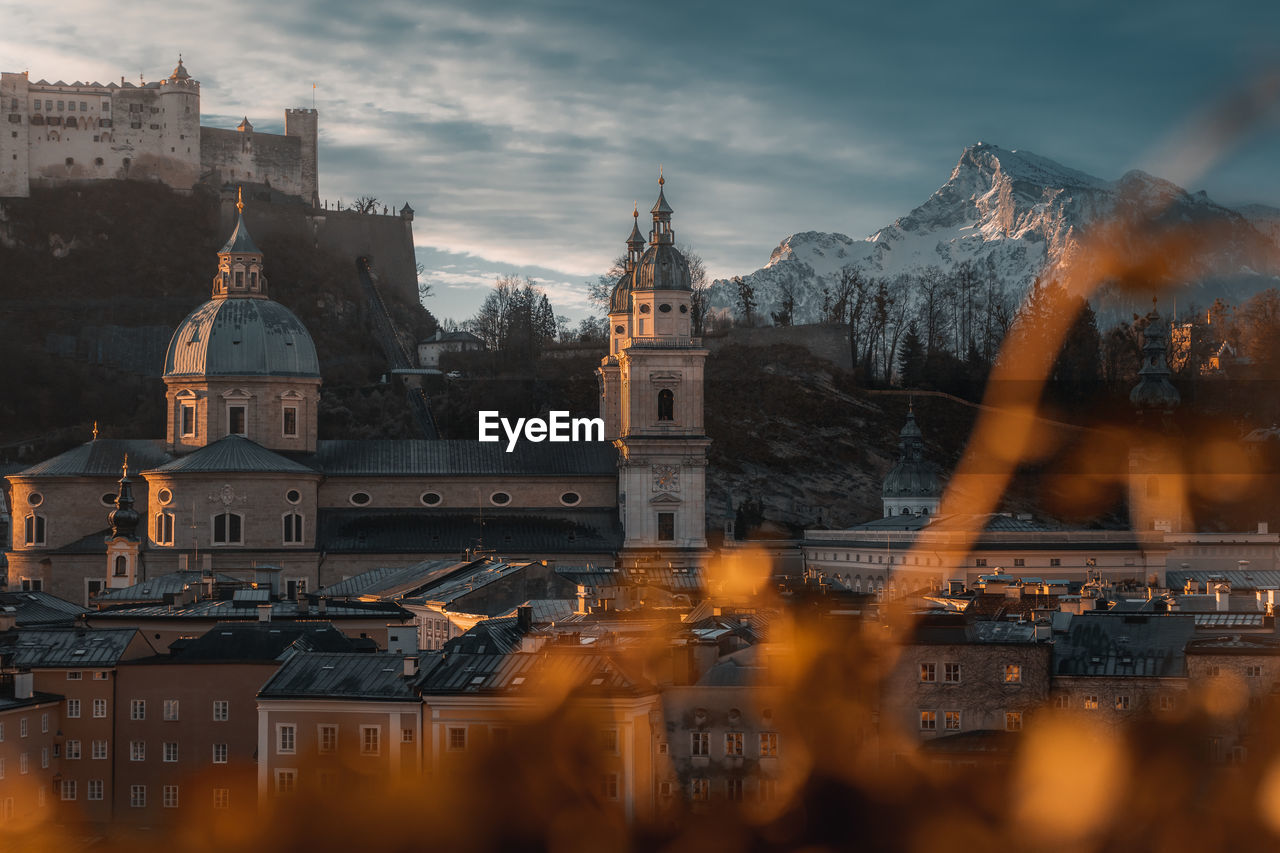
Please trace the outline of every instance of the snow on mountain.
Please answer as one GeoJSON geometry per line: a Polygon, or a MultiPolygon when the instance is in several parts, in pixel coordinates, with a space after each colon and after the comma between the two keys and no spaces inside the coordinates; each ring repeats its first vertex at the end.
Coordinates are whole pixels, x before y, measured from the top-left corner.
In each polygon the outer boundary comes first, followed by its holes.
{"type": "MultiPolygon", "coordinates": [[[[1199,302],[1220,289],[1234,301],[1259,288],[1275,285],[1274,275],[1280,268],[1280,210],[1258,206],[1242,213],[1215,204],[1203,192],[1191,194],[1172,183],[1134,169],[1116,181],[1105,181],[1031,153],[980,143],[966,148],[948,180],[924,203],[890,225],[859,241],[838,233],[804,232],[788,236],[773,252],[766,266],[744,277],[755,287],[758,314],[764,318],[778,307],[783,290],[792,285],[796,303],[795,322],[820,320],[823,287],[833,287],[844,269],[852,267],[871,278],[890,279],[936,267],[948,273],[967,260],[994,277],[1016,298],[1050,265],[1089,262],[1079,256],[1080,239],[1093,225],[1105,221],[1214,224],[1214,245],[1197,248],[1194,263],[1197,274],[1218,284],[1202,285],[1193,296],[1199,302]]],[[[1126,315],[1141,300],[1129,293],[1101,293],[1095,302],[1101,314],[1126,315]]],[[[711,306],[732,312],[737,290],[730,280],[718,280],[712,284],[711,306]]]]}

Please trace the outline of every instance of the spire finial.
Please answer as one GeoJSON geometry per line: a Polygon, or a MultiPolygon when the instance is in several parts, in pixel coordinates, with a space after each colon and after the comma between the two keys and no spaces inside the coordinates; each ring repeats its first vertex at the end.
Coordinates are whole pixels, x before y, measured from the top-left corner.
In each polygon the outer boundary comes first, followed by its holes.
{"type": "Polygon", "coordinates": [[[128,474],[128,454],[125,452],[122,467],[122,472],[123,476],[127,478],[128,474]]]}
{"type": "Polygon", "coordinates": [[[663,170],[663,166],[664,165],[660,164],[660,175],[659,182],[660,186],[664,185],[665,181],[663,170]]]}
{"type": "Polygon", "coordinates": [[[237,204],[236,206],[239,213],[242,214],[244,207],[242,196],[242,187],[238,186],[237,189],[237,204]]]}
{"type": "Polygon", "coordinates": [[[638,219],[638,199],[633,204],[633,219],[638,219]]]}
{"type": "Polygon", "coordinates": [[[93,440],[96,441],[98,438],[99,431],[98,427],[98,423],[95,419],[93,426],[92,433],[93,440]]]}

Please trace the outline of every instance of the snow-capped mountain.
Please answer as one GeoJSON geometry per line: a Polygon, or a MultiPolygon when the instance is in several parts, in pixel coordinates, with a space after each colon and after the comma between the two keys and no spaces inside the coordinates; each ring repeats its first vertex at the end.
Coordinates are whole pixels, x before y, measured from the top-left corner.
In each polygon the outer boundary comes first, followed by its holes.
{"type": "MultiPolygon", "coordinates": [[[[838,233],[804,232],[788,237],[774,250],[767,265],[745,277],[755,288],[758,315],[766,317],[777,308],[783,291],[790,285],[796,301],[795,322],[813,322],[820,318],[823,288],[833,288],[844,269],[853,267],[869,278],[890,279],[936,267],[947,273],[966,260],[977,265],[981,274],[993,276],[1016,299],[1050,266],[1091,262],[1081,254],[1081,239],[1102,222],[1212,225],[1213,239],[1195,247],[1191,266],[1199,283],[1183,304],[1211,302],[1219,294],[1236,303],[1261,288],[1276,286],[1280,265],[1280,210],[1259,205],[1237,211],[1215,204],[1203,192],[1192,194],[1169,182],[1135,170],[1112,182],[1100,179],[1026,151],[1010,151],[983,142],[966,148],[950,177],[927,201],[890,225],[859,241],[838,233]]],[[[1113,290],[1100,293],[1094,302],[1101,315],[1125,316],[1150,296],[1113,290]]],[[[731,281],[718,280],[712,284],[712,308],[733,310],[737,290],[731,281]]]]}

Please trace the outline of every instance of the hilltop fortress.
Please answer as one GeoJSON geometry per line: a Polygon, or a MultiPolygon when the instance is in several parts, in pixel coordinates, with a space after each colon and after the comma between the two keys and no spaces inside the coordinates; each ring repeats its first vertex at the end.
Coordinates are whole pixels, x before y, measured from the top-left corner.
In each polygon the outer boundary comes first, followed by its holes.
{"type": "Polygon", "coordinates": [[[0,197],[28,197],[31,187],[89,180],[156,180],[183,192],[202,180],[218,186],[228,182],[259,184],[318,208],[317,111],[313,109],[286,109],[284,135],[257,132],[246,118],[236,130],[200,126],[200,86],[180,60],[167,79],[148,83],[67,83],[30,82],[27,73],[0,73],[0,111],[6,118],[0,131],[0,197]]]}

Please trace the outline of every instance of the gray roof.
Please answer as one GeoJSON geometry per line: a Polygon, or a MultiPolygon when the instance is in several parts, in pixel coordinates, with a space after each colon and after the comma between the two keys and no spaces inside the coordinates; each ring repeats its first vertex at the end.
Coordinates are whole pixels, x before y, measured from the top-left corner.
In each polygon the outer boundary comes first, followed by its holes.
{"type": "MultiPolygon", "coordinates": [[[[199,584],[204,574],[199,571],[164,573],[129,586],[115,589],[105,590],[93,599],[95,603],[114,603],[163,601],[166,595],[180,594],[186,587],[199,584]]],[[[213,577],[216,583],[236,583],[239,579],[219,573],[213,577]]]]}
{"type": "MultiPolygon", "coordinates": [[[[257,604],[266,602],[220,599],[203,599],[183,605],[148,604],[119,606],[88,613],[86,618],[90,623],[102,620],[123,621],[151,619],[166,620],[184,619],[230,621],[258,619],[257,604]]],[[[409,621],[413,615],[393,604],[383,602],[327,601],[324,614],[313,604],[307,612],[300,613],[296,601],[271,601],[271,621],[317,621],[351,619],[378,619],[390,621],[409,621]]]]}
{"type": "Polygon", "coordinates": [[[1223,581],[1227,582],[1234,590],[1280,588],[1280,571],[1258,569],[1234,570],[1170,570],[1166,574],[1166,586],[1170,589],[1176,591],[1184,589],[1188,580],[1194,580],[1201,584],[1223,581]]]}
{"type": "Polygon", "coordinates": [[[483,340],[479,337],[472,333],[467,331],[456,331],[448,332],[438,331],[435,335],[422,341],[423,344],[457,342],[484,344],[483,340]]]}
{"type": "Polygon", "coordinates": [[[21,669],[36,668],[96,667],[113,666],[119,661],[138,632],[137,628],[86,629],[80,628],[21,629],[4,649],[13,654],[12,665],[21,669]]]}
{"type": "Polygon", "coordinates": [[[382,653],[374,654],[348,653],[306,653],[296,655],[283,665],[258,693],[259,699],[360,699],[376,701],[403,701],[416,699],[416,695],[404,675],[403,656],[382,653]]]}
{"type": "Polygon", "coordinates": [[[642,255],[636,266],[632,286],[634,291],[657,290],[691,290],[691,278],[688,261],[676,247],[668,243],[657,243],[648,247],[642,255]]]}
{"type": "MultiPolygon", "coordinates": [[[[219,254],[263,254],[254,243],[248,231],[241,211],[237,221],[236,226],[226,244],[219,250],[219,254]]],[[[247,116],[244,123],[248,124],[247,116]]]]}
{"type": "Polygon", "coordinates": [[[323,592],[328,598],[371,596],[383,598],[409,594],[453,572],[465,569],[470,563],[449,558],[438,560],[428,560],[406,567],[386,567],[373,569],[343,580],[324,588],[323,592]]]}
{"type": "Polygon", "coordinates": [[[14,476],[31,477],[110,477],[118,479],[121,474],[124,457],[128,454],[131,471],[143,470],[163,464],[174,458],[163,449],[164,440],[126,439],[98,439],[81,445],[23,470],[14,476]]]}
{"type": "Polygon", "coordinates": [[[317,522],[317,548],[330,553],[439,554],[459,554],[480,544],[501,553],[567,553],[590,554],[614,553],[622,546],[623,534],[616,512],[608,510],[563,510],[559,511],[515,510],[479,514],[472,510],[449,512],[438,510],[346,510],[320,509],[317,522]]]}
{"type": "Polygon", "coordinates": [[[398,475],[407,476],[534,476],[538,475],[596,477],[617,475],[617,452],[610,442],[535,443],[521,442],[509,453],[505,452],[505,442],[483,443],[472,440],[387,440],[330,440],[318,442],[317,452],[303,461],[330,476],[398,475]]]}
{"type": "Polygon", "coordinates": [[[270,473],[313,474],[318,473],[305,465],[268,449],[242,436],[230,435],[152,470],[167,472],[270,473]]]}
{"type": "Polygon", "coordinates": [[[299,652],[319,651],[342,652],[353,651],[353,643],[342,632],[327,623],[302,623],[286,624],[253,622],[218,624],[201,636],[191,640],[181,640],[171,645],[169,659],[184,662],[275,661],[299,652]]]}
{"type": "Polygon", "coordinates": [[[86,611],[83,606],[62,599],[42,591],[22,592],[18,591],[0,592],[0,612],[13,614],[19,627],[50,625],[71,625],[79,615],[86,611]]]}
{"type": "MultiPolygon", "coordinates": [[[[564,620],[576,611],[576,601],[569,599],[531,599],[520,605],[531,608],[532,619],[535,624],[543,624],[564,620]]],[[[516,618],[518,611],[518,606],[502,616],[506,618],[516,618]]]]}
{"type": "Polygon", "coordinates": [[[477,561],[462,572],[453,573],[410,598],[406,601],[440,602],[447,606],[455,600],[471,593],[487,585],[522,571],[528,566],[529,562],[483,562],[477,561]]]}
{"type": "Polygon", "coordinates": [[[1057,637],[1054,644],[1054,673],[1058,675],[1101,676],[1180,677],[1186,676],[1185,647],[1195,634],[1195,618],[1190,615],[1168,614],[1113,614],[1089,612],[1073,617],[1065,634],[1057,637]]]}
{"type": "Polygon", "coordinates": [[[577,646],[546,645],[537,653],[486,654],[450,654],[431,658],[435,664],[424,673],[419,685],[424,694],[488,693],[525,694],[536,696],[549,684],[573,683],[579,691],[609,694],[623,693],[632,694],[652,692],[653,687],[638,679],[631,679],[621,671],[614,659],[604,653],[577,646]]]}
{"type": "Polygon", "coordinates": [[[253,298],[221,298],[211,300],[198,307],[179,325],[172,338],[166,355],[164,375],[168,377],[213,375],[226,376],[291,376],[319,378],[320,372],[314,343],[303,324],[289,309],[271,299],[253,298]]]}

